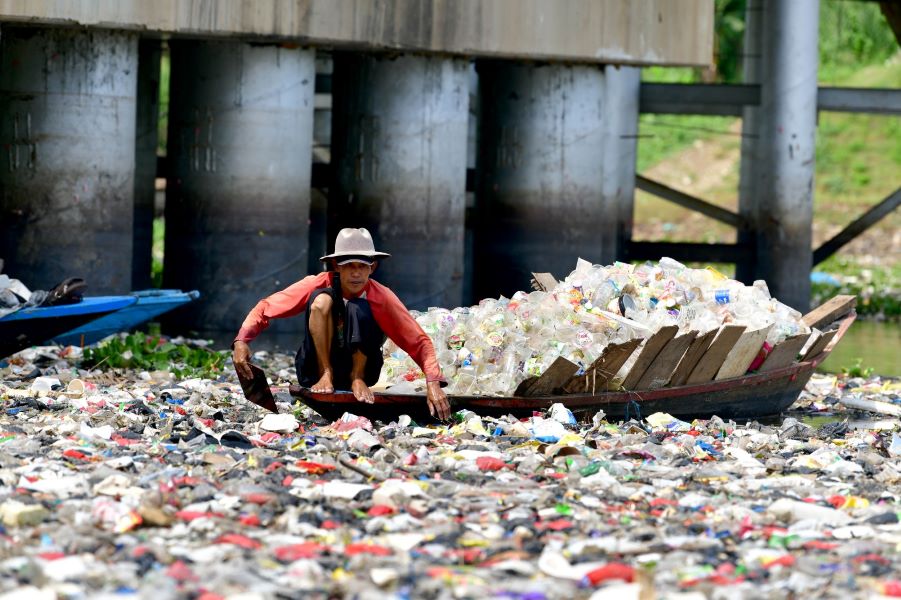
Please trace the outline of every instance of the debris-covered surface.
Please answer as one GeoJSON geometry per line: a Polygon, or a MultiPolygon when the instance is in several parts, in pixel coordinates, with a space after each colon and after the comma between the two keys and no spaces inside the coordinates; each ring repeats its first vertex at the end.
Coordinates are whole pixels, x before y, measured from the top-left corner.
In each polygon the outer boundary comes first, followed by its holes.
{"type": "MultiPolygon", "coordinates": [[[[166,372],[84,371],[52,348],[23,351],[0,369],[0,598],[152,597],[157,598],[275,597],[518,598],[638,598],[690,596],[726,598],[851,597],[900,594],[901,441],[898,418],[882,415],[869,422],[841,402],[850,397],[901,406],[899,382],[815,376],[798,403],[799,414],[769,424],[710,421],[683,422],[659,413],[642,422],[608,423],[598,414],[592,423],[575,424],[562,406],[526,421],[459,414],[451,427],[421,427],[405,418],[393,423],[372,423],[352,415],[328,424],[279,393],[281,415],[267,414],[243,400],[235,377],[176,380],[166,372]]],[[[277,384],[292,383],[291,356],[257,354],[277,384]]]]}

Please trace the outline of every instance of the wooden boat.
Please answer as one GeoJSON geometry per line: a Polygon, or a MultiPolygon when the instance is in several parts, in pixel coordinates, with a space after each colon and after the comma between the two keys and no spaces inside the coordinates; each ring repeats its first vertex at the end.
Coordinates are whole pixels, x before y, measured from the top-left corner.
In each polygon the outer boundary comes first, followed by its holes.
{"type": "Polygon", "coordinates": [[[0,359],[31,346],[40,344],[57,335],[136,303],[137,299],[133,296],[98,296],[85,298],[79,303],[22,309],[0,318],[0,359]]]}
{"type": "MultiPolygon", "coordinates": [[[[529,385],[521,385],[513,397],[448,396],[453,411],[467,409],[481,415],[526,417],[561,402],[578,417],[589,417],[602,409],[611,421],[665,412],[683,419],[708,418],[714,415],[730,419],[752,419],[779,414],[793,404],[817,367],[825,360],[856,318],[854,296],[838,296],[803,317],[806,324],[824,331],[813,340],[807,335],[790,337],[772,349],[756,372],[745,373],[763,345],[767,332],[724,326],[714,335],[683,337],[670,330],[657,332],[642,345],[637,359],[624,381],[630,389],[608,390],[609,378],[618,371],[637,345],[613,347],[582,375],[574,376],[570,367],[559,368],[554,365],[529,385]],[[591,370],[607,364],[609,371],[591,370]]],[[[359,403],[350,392],[316,394],[298,386],[291,386],[290,393],[327,419],[335,419],[347,412],[386,422],[406,413],[419,422],[432,422],[423,394],[392,394],[389,390],[376,393],[374,404],[359,403]]]]}
{"type": "Polygon", "coordinates": [[[110,335],[120,332],[130,331],[142,324],[158,316],[199,298],[199,291],[184,292],[174,289],[153,289],[130,293],[136,299],[134,303],[105,316],[93,320],[78,327],[53,336],[47,341],[63,345],[85,346],[93,344],[110,335]]]}

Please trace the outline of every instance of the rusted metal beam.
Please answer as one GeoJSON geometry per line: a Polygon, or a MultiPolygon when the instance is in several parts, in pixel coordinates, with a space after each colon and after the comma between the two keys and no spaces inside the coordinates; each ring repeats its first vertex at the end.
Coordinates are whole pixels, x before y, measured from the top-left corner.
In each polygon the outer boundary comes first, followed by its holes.
{"type": "Polygon", "coordinates": [[[816,265],[824,261],[849,242],[896,209],[901,203],[901,187],[891,194],[875,206],[870,209],[840,232],[815,250],[813,257],[813,264],[816,265]]]}
{"type": "Polygon", "coordinates": [[[636,175],[636,187],[646,192],[676,204],[737,228],[742,229],[746,227],[746,219],[740,215],[670,187],[641,175],[636,175]]]}
{"type": "MultiPolygon", "coordinates": [[[[668,83],[642,83],[640,97],[640,112],[660,114],[689,114],[727,116],[742,116],[744,107],[759,107],[761,100],[761,92],[759,84],[690,84],[668,83]]],[[[824,86],[817,89],[817,111],[883,114],[901,114],[901,90],[888,88],[849,88],[824,86]]]]}
{"type": "Polygon", "coordinates": [[[833,87],[819,87],[817,97],[817,109],[821,111],[863,113],[894,115],[901,114],[901,90],[897,89],[872,88],[868,89],[833,87]]]}
{"type": "Polygon", "coordinates": [[[643,113],[670,114],[692,114],[730,116],[741,116],[743,107],[747,105],[760,105],[760,86],[755,84],[688,84],[666,83],[641,83],[639,111],[643,113]]]}

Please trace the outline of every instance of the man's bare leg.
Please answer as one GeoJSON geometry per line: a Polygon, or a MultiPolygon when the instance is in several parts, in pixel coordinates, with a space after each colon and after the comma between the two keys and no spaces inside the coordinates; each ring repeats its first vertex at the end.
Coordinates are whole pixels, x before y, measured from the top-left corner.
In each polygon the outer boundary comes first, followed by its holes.
{"type": "Polygon", "coordinates": [[[363,351],[357,350],[352,354],[351,388],[355,398],[359,401],[369,403],[374,403],[374,395],[364,380],[365,366],[367,358],[363,351]]]}
{"type": "Polygon", "coordinates": [[[329,294],[323,293],[317,296],[309,308],[310,312],[309,324],[310,332],[315,348],[320,380],[310,388],[313,393],[334,393],[332,366],[330,362],[330,351],[334,329],[332,313],[333,300],[329,294]]]}

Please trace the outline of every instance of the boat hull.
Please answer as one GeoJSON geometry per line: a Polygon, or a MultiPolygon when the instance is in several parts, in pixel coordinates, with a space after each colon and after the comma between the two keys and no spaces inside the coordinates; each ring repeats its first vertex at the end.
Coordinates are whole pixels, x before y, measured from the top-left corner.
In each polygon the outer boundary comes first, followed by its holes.
{"type": "MultiPolygon", "coordinates": [[[[665,412],[682,419],[709,418],[715,415],[725,419],[753,419],[776,415],[789,408],[796,400],[818,365],[823,362],[857,316],[853,313],[841,320],[837,334],[830,344],[818,355],[780,369],[697,384],[643,391],[621,391],[590,394],[573,394],[533,397],[449,396],[452,411],[467,409],[484,416],[512,415],[521,418],[532,416],[534,412],[547,410],[553,403],[562,403],[579,418],[588,419],[600,410],[604,411],[608,420],[639,418],[658,412],[665,412]]],[[[289,392],[325,418],[336,419],[346,412],[388,422],[406,413],[418,422],[429,422],[433,420],[428,410],[424,395],[376,393],[374,404],[359,403],[350,392],[337,392],[333,394],[316,394],[298,386],[291,386],[289,392]]]]}
{"type": "Polygon", "coordinates": [[[29,347],[42,344],[54,336],[114,312],[135,303],[136,299],[131,296],[103,296],[87,298],[76,304],[24,309],[8,315],[0,319],[0,358],[4,358],[14,353],[29,347]]]}
{"type": "Polygon", "coordinates": [[[177,290],[149,290],[132,293],[136,299],[135,303],[122,309],[69,330],[64,330],[47,341],[63,345],[87,346],[93,344],[110,335],[130,330],[160,315],[175,309],[199,297],[199,291],[184,292],[177,290]]]}

